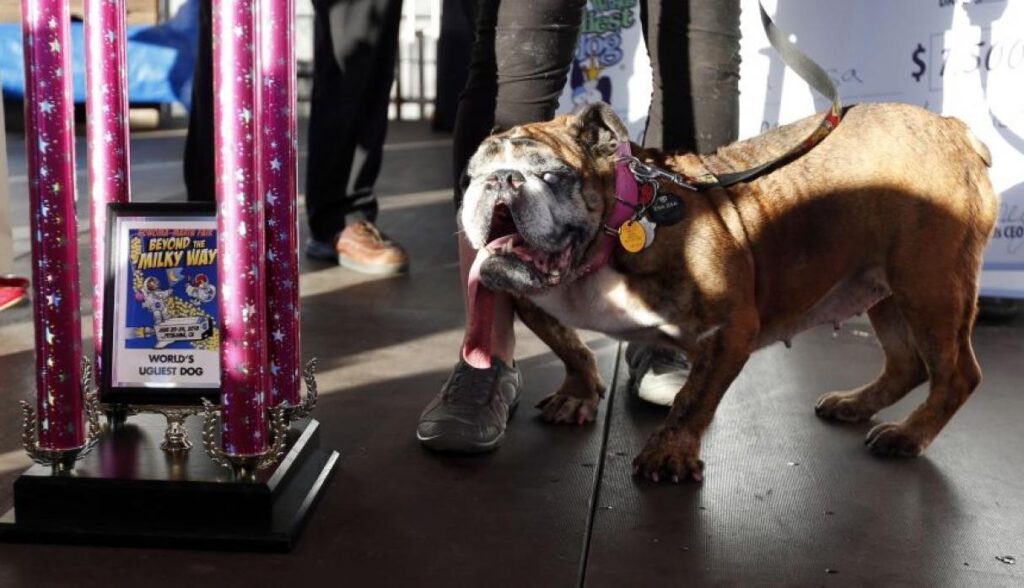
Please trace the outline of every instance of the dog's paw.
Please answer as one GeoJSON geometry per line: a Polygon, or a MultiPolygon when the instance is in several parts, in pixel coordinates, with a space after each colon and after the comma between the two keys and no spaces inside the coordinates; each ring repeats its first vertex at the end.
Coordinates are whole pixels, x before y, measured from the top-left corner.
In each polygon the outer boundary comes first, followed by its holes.
{"type": "Polygon", "coordinates": [[[581,425],[595,420],[598,412],[599,396],[584,398],[569,395],[562,392],[558,392],[543,399],[535,406],[542,410],[542,417],[546,422],[556,424],[574,424],[581,425]]]}
{"type": "Polygon", "coordinates": [[[699,443],[689,435],[669,432],[660,428],[648,440],[643,450],[633,461],[633,474],[656,482],[664,480],[676,483],[689,479],[699,482],[703,481],[704,462],[699,459],[699,443]]]}
{"type": "Polygon", "coordinates": [[[866,406],[864,400],[857,392],[831,392],[821,396],[815,405],[815,412],[818,417],[826,419],[835,420],[853,423],[863,422],[871,418],[875,411],[872,407],[866,406]]]}
{"type": "Polygon", "coordinates": [[[867,435],[865,441],[872,453],[879,456],[914,457],[922,453],[927,446],[927,442],[922,441],[919,437],[911,433],[903,423],[882,423],[871,429],[867,435]]]}

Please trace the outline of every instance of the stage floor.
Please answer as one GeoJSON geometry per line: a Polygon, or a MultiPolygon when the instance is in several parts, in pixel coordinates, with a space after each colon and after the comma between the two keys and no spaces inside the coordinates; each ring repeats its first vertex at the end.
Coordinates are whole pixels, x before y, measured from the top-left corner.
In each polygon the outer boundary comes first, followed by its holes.
{"type": "MultiPolygon", "coordinates": [[[[840,426],[817,420],[811,407],[820,393],[867,383],[881,368],[882,353],[865,321],[848,323],[837,337],[826,327],[796,337],[791,350],[777,344],[755,355],[722,403],[704,447],[705,484],[655,485],[632,479],[629,463],[665,412],[628,396],[619,344],[588,333],[610,391],[595,425],[553,427],[543,423],[531,405],[560,385],[560,362],[526,329],[518,331],[526,396],[498,453],[476,457],[440,457],[420,448],[413,433],[419,412],[438,389],[456,360],[462,325],[450,187],[450,140],[413,123],[393,125],[381,182],[381,227],[412,252],[412,273],[402,277],[375,280],[303,260],[303,353],[321,358],[319,418],[325,447],[340,451],[340,466],[296,549],[288,555],[15,545],[0,545],[0,586],[147,586],[565,586],[741,585],[1018,586],[1024,584],[1024,389],[1020,362],[1024,352],[1024,316],[1008,323],[980,323],[974,336],[985,382],[922,458],[904,461],[874,459],[861,442],[871,424],[840,426]],[[995,559],[1015,556],[1016,566],[995,559]]],[[[0,420],[0,513],[11,507],[11,483],[29,463],[20,448],[18,399],[33,397],[31,307],[24,305],[0,314],[0,371],[4,376],[0,420]]],[[[181,198],[181,131],[157,131],[133,136],[133,183],[141,200],[181,198]]],[[[18,272],[29,272],[27,199],[22,136],[8,134],[18,272]]],[[[879,417],[900,418],[923,398],[922,388],[879,417]]],[[[79,198],[82,254],[86,256],[88,196],[79,198]]],[[[92,333],[85,315],[83,333],[92,333]]]]}

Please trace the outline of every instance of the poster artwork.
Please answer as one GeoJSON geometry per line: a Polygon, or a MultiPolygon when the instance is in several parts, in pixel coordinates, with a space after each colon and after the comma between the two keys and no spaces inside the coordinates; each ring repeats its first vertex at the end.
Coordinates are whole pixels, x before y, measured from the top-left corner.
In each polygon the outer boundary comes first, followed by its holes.
{"type": "Polygon", "coordinates": [[[219,386],[219,350],[220,330],[218,325],[217,242],[215,222],[203,227],[194,222],[186,226],[135,226],[121,227],[121,238],[115,243],[124,250],[117,253],[123,261],[116,274],[117,299],[114,328],[115,347],[113,360],[114,386],[132,386],[200,388],[219,386]]]}
{"type": "Polygon", "coordinates": [[[560,97],[559,113],[571,112],[579,107],[603,101],[610,104],[629,129],[631,136],[638,140],[642,137],[650,100],[652,79],[649,60],[642,38],[639,4],[637,0],[588,0],[574,57],[570,67],[568,82],[560,97]]]}

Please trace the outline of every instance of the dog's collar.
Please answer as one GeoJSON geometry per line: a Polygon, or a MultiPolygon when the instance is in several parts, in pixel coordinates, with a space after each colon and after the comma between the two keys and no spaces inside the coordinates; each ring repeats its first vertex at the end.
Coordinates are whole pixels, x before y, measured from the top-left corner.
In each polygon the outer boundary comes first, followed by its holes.
{"type": "Polygon", "coordinates": [[[610,214],[601,225],[602,235],[596,249],[591,258],[584,268],[583,275],[587,275],[597,271],[607,263],[615,247],[619,228],[628,220],[636,214],[637,207],[639,200],[639,184],[630,166],[630,162],[635,159],[632,155],[631,145],[630,141],[622,141],[616,149],[616,164],[615,173],[616,191],[615,204],[610,214]]]}

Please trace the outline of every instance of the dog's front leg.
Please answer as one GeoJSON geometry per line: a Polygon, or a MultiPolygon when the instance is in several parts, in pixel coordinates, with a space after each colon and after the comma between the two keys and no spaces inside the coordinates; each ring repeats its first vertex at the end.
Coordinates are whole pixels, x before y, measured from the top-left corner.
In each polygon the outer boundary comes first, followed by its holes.
{"type": "Polygon", "coordinates": [[[544,420],[551,423],[583,424],[595,420],[600,399],[604,393],[604,387],[597,369],[596,361],[593,354],[581,340],[575,330],[566,326],[534,304],[523,298],[516,298],[516,311],[522,321],[552,349],[565,365],[566,373],[563,383],[557,392],[542,399],[536,406],[542,410],[544,420]]]}
{"type": "Polygon", "coordinates": [[[654,481],[667,480],[678,482],[689,477],[702,482],[704,465],[700,458],[700,447],[702,436],[710,424],[716,409],[725,392],[738,374],[754,349],[756,322],[734,320],[730,325],[700,343],[692,355],[693,369],[687,381],[675,398],[670,413],[662,424],[649,438],[643,450],[633,461],[634,473],[654,481]]]}

